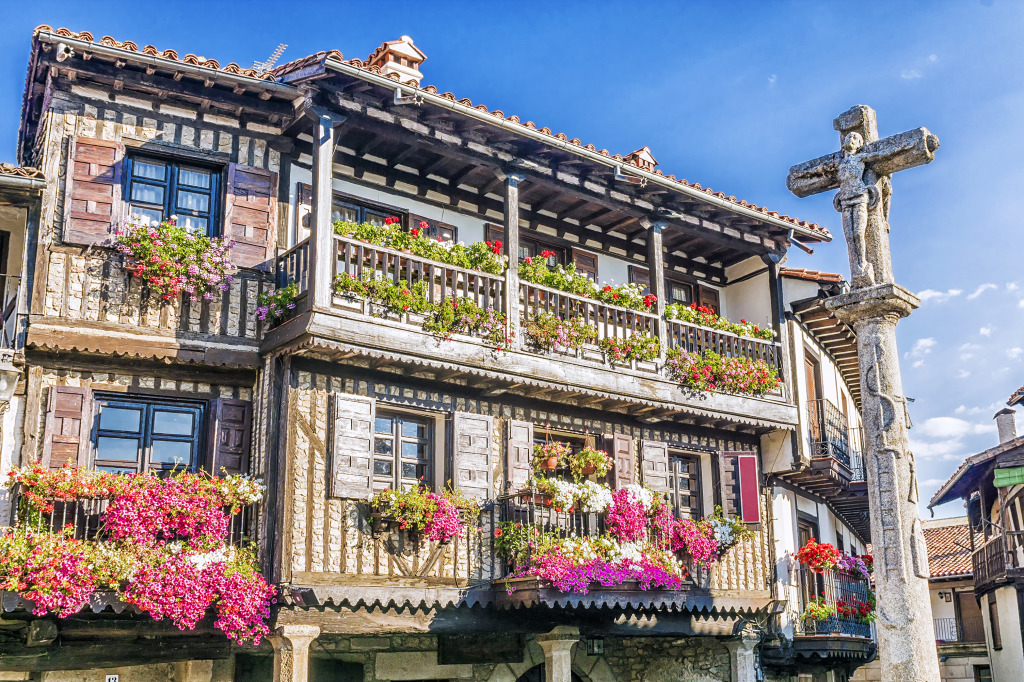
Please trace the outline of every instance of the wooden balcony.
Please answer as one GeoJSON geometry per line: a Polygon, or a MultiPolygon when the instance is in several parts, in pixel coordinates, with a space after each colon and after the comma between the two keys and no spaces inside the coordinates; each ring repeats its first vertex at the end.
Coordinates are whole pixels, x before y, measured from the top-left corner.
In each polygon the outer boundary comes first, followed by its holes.
{"type": "MultiPolygon", "coordinates": [[[[387,357],[423,373],[423,365],[485,377],[488,390],[497,390],[497,384],[528,388],[554,400],[574,395],[588,396],[591,401],[604,394],[609,405],[620,399],[622,406],[640,401],[645,414],[677,409],[681,405],[693,406],[699,414],[754,417],[764,424],[792,426],[796,421],[795,408],[788,404],[785,387],[772,396],[754,397],[714,393],[699,397],[684,391],[664,371],[666,348],[652,361],[610,362],[597,344],[604,338],[626,339],[636,332],[658,336],[664,326],[667,346],[691,351],[712,350],[726,356],[765,361],[777,369],[781,361],[781,347],[775,342],[739,337],[730,333],[659,318],[657,314],[625,308],[528,282],[517,283],[518,308],[513,312],[508,298],[513,278],[458,267],[342,236],[332,235],[331,280],[340,275],[374,278],[406,287],[425,286],[426,297],[432,305],[451,298],[468,297],[480,307],[506,313],[518,312],[520,323],[513,344],[501,351],[478,336],[459,334],[443,342],[423,330],[423,315],[409,311],[394,311],[360,297],[332,294],[327,309],[303,303],[296,310],[305,310],[269,332],[262,346],[263,351],[306,344],[301,353],[333,361],[367,355],[385,365],[387,357]],[[525,324],[543,312],[581,320],[597,329],[597,338],[575,351],[559,352],[538,349],[525,338],[525,324]]],[[[276,266],[278,287],[295,281],[303,300],[313,268],[308,239],[281,255],[276,266]]]]}
{"type": "Polygon", "coordinates": [[[972,555],[973,574],[976,592],[981,593],[1001,582],[1018,578],[1024,578],[1024,531],[1013,531],[997,535],[975,550],[972,555]]]}

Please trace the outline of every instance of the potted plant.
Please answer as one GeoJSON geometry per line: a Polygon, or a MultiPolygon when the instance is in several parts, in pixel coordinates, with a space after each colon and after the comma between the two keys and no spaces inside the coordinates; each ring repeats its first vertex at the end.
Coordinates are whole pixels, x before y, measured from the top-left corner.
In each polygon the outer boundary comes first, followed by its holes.
{"type": "Polygon", "coordinates": [[[831,543],[825,543],[819,544],[815,538],[810,538],[806,544],[796,553],[796,559],[800,562],[806,565],[815,573],[821,573],[827,568],[831,568],[835,567],[840,558],[840,552],[831,543]]]}
{"type": "Polygon", "coordinates": [[[379,518],[378,527],[385,528],[385,521],[393,530],[396,524],[399,530],[413,532],[421,532],[429,539],[443,544],[465,531],[465,526],[462,521],[460,509],[453,500],[453,491],[446,491],[440,495],[429,491],[424,485],[401,491],[385,490],[376,494],[370,501],[371,517],[371,528],[374,524],[375,518],[379,518]]]}
{"type": "Polygon", "coordinates": [[[605,476],[612,468],[613,460],[605,451],[597,450],[589,445],[587,445],[578,451],[569,454],[567,459],[570,472],[575,480],[579,481],[584,477],[592,475],[605,476]]]}
{"type": "Polygon", "coordinates": [[[565,442],[549,442],[542,444],[534,444],[534,464],[535,468],[546,471],[552,471],[562,465],[571,451],[569,447],[565,442]]]}

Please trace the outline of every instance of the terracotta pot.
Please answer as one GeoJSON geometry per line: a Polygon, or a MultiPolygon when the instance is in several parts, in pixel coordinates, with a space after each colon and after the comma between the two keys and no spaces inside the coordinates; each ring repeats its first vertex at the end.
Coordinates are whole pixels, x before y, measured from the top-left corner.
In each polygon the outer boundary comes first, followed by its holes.
{"type": "Polygon", "coordinates": [[[596,464],[588,464],[582,468],[581,473],[583,476],[587,476],[592,475],[596,472],[596,464]]]}
{"type": "Polygon", "coordinates": [[[386,517],[380,512],[371,512],[370,516],[371,524],[371,531],[374,535],[378,535],[389,530],[393,524],[392,520],[386,517]]]}
{"type": "Polygon", "coordinates": [[[545,459],[540,461],[538,465],[540,469],[548,471],[555,470],[558,465],[559,458],[555,456],[545,459]]]}
{"type": "Polygon", "coordinates": [[[538,492],[532,492],[528,489],[519,490],[519,499],[520,503],[527,504],[531,503],[537,506],[545,506],[550,499],[548,495],[538,492]]]}

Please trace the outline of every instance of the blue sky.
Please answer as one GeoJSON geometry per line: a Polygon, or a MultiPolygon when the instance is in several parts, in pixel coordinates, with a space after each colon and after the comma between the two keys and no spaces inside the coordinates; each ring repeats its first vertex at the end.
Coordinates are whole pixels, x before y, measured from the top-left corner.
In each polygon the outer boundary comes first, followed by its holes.
{"type": "MultiPolygon", "coordinates": [[[[891,215],[893,260],[898,282],[922,295],[922,307],[898,327],[906,391],[914,399],[912,440],[925,502],[965,456],[996,444],[993,414],[1024,380],[1024,238],[1018,205],[1024,185],[1021,136],[1024,107],[1024,3],[989,0],[861,3],[856,13],[840,2],[498,2],[187,2],[163,3],[156,12],[137,2],[5,2],[0,40],[0,160],[13,160],[31,30],[41,23],[169,48],[247,65],[270,54],[280,41],[289,44],[284,60],[335,47],[348,56],[364,57],[382,42],[408,33],[428,55],[424,81],[621,154],[649,144],[664,171],[842,232],[829,195],[797,200],[784,187],[789,166],[837,149],[831,118],[856,103],[876,107],[882,136],[924,125],[941,138],[935,163],[896,175],[891,215]]],[[[794,251],[788,264],[848,273],[846,253],[841,237],[809,257],[794,251]]],[[[963,512],[956,503],[937,510],[940,516],[963,512]]]]}

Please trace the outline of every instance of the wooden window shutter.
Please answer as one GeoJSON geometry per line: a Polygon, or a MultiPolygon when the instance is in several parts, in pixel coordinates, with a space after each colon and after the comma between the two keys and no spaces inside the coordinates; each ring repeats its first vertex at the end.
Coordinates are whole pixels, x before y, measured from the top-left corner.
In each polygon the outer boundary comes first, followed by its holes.
{"type": "Polygon", "coordinates": [[[587,276],[593,281],[597,282],[598,272],[598,264],[597,255],[574,247],[571,252],[572,260],[576,267],[576,271],[587,276]]]}
{"type": "Polygon", "coordinates": [[[68,464],[73,466],[86,467],[90,466],[90,439],[92,427],[92,392],[89,388],[64,386],[54,386],[49,389],[48,402],[44,433],[42,460],[43,466],[52,469],[58,469],[68,464]]]}
{"type": "Polygon", "coordinates": [[[636,482],[634,476],[634,462],[633,439],[625,434],[611,434],[605,437],[609,444],[610,452],[614,462],[613,475],[613,488],[619,488],[636,482]]]}
{"type": "Polygon", "coordinates": [[[231,163],[227,169],[227,202],[225,215],[224,236],[234,241],[236,245],[230,250],[233,263],[240,267],[269,270],[273,267],[277,197],[277,172],[231,163]]]}
{"type": "Polygon", "coordinates": [[[642,482],[654,491],[658,493],[668,492],[671,488],[670,481],[668,447],[666,443],[655,441],[642,441],[641,458],[641,472],[642,482]]]}
{"type": "Polygon", "coordinates": [[[334,497],[357,499],[368,499],[372,496],[375,399],[360,396],[335,394],[332,398],[333,437],[328,495],[334,497]]]}
{"type": "Polygon", "coordinates": [[[431,228],[431,221],[426,220],[426,218],[422,216],[410,213],[408,216],[407,227],[410,231],[414,228],[419,229],[423,236],[430,236],[429,232],[431,228]],[[424,229],[420,223],[427,222],[427,227],[424,229]]]}
{"type": "Polygon", "coordinates": [[[732,451],[721,453],[721,469],[722,499],[723,510],[727,516],[738,516],[743,523],[760,523],[760,485],[756,451],[732,451]]]}
{"type": "Polygon", "coordinates": [[[534,428],[532,423],[523,421],[509,420],[507,432],[506,467],[507,482],[514,490],[517,485],[523,484],[530,478],[532,471],[534,428]]]}
{"type": "Polygon", "coordinates": [[[208,470],[213,475],[249,474],[249,461],[252,433],[252,422],[253,406],[251,401],[226,398],[218,398],[212,401],[209,419],[208,458],[208,470]]]}
{"type": "Polygon", "coordinates": [[[63,238],[65,243],[92,246],[110,246],[114,243],[113,228],[122,220],[122,173],[124,165],[124,145],[120,142],[82,137],[72,140],[69,155],[69,166],[66,178],[65,211],[63,238]]]}
{"type": "Polygon", "coordinates": [[[484,236],[485,234],[485,241],[499,241],[502,243],[501,250],[501,254],[507,254],[507,244],[505,236],[505,231],[503,226],[489,223],[485,223],[484,236]]]}
{"type": "Polygon", "coordinates": [[[635,265],[629,265],[630,282],[634,284],[640,284],[643,288],[643,292],[645,295],[650,293],[650,272],[648,268],[635,265]]]}
{"type": "Polygon", "coordinates": [[[312,215],[312,207],[313,193],[311,185],[303,183],[298,183],[296,191],[295,244],[299,243],[310,235],[312,215]]]}
{"type": "Polygon", "coordinates": [[[425,217],[409,213],[408,220],[409,229],[416,228],[422,232],[422,236],[433,238],[439,237],[445,240],[457,241],[457,229],[453,226],[439,221],[426,219],[425,217]],[[426,229],[422,228],[422,222],[427,224],[426,229]]]}
{"type": "Polygon", "coordinates": [[[472,497],[487,499],[492,497],[492,473],[491,457],[493,441],[493,417],[461,412],[455,412],[453,419],[453,446],[452,473],[453,485],[472,497]]]}
{"type": "Polygon", "coordinates": [[[698,288],[698,293],[699,297],[698,304],[712,309],[715,314],[720,314],[720,296],[718,291],[700,284],[698,288]]]}

